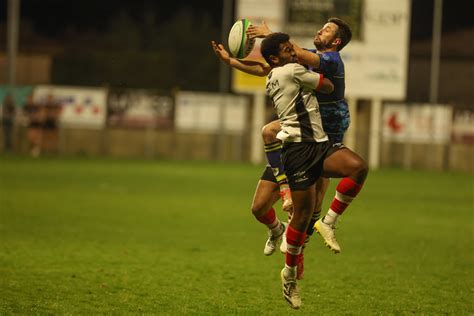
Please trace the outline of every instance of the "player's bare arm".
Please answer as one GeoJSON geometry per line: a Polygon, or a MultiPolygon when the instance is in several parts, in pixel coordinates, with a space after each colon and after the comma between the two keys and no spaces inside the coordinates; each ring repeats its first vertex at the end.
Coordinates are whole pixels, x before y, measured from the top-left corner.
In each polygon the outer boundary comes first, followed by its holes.
{"type": "Polygon", "coordinates": [[[319,69],[320,65],[320,56],[317,54],[313,52],[304,49],[300,47],[292,40],[289,40],[292,44],[298,58],[298,63],[309,66],[313,67],[315,69],[319,69]]]}
{"type": "Polygon", "coordinates": [[[324,78],[321,83],[320,83],[316,89],[319,92],[328,94],[333,92],[334,90],[334,86],[332,82],[326,78],[324,78]]]}
{"type": "Polygon", "coordinates": [[[219,44],[212,40],[211,44],[216,56],[228,65],[239,70],[249,74],[262,77],[268,75],[271,69],[269,65],[256,61],[236,59],[229,54],[222,44],[219,44]]]}
{"type": "MultiPolygon", "coordinates": [[[[313,67],[315,69],[319,69],[320,63],[320,57],[319,55],[301,48],[292,40],[289,41],[292,43],[298,58],[298,63],[309,66],[313,67]]],[[[247,35],[253,38],[264,38],[270,34],[273,33],[268,26],[264,20],[261,25],[250,25],[247,31],[247,35]]]]}

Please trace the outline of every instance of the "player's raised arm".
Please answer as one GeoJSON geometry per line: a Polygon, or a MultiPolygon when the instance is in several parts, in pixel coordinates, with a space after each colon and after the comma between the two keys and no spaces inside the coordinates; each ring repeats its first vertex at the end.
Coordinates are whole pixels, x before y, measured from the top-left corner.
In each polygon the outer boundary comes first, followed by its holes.
{"type": "Polygon", "coordinates": [[[313,67],[315,69],[319,69],[320,65],[320,56],[317,54],[313,52],[304,49],[298,46],[294,41],[290,40],[293,46],[295,51],[298,58],[298,63],[309,66],[313,67]]]}
{"type": "Polygon", "coordinates": [[[212,40],[211,44],[216,56],[220,59],[225,63],[230,66],[246,73],[257,76],[266,76],[270,71],[270,66],[266,64],[260,62],[247,60],[242,60],[231,57],[222,44],[219,44],[212,40]]]}
{"type": "MultiPolygon", "coordinates": [[[[319,55],[301,48],[292,40],[289,41],[292,43],[298,58],[298,63],[309,66],[313,67],[315,69],[319,69],[320,65],[320,57],[319,55]]],[[[264,38],[269,35],[273,33],[268,26],[264,20],[261,25],[250,25],[247,31],[247,35],[251,38],[264,38]]]]}
{"type": "Polygon", "coordinates": [[[269,28],[265,21],[264,22],[263,20],[261,25],[253,25],[253,24],[249,26],[246,33],[251,38],[264,38],[272,33],[273,33],[269,28]]]}

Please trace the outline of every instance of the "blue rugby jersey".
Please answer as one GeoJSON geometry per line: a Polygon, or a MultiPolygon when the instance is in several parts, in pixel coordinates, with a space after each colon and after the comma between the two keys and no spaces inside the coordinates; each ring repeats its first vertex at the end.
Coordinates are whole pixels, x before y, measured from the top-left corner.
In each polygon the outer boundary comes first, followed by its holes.
{"type": "Polygon", "coordinates": [[[319,69],[310,69],[323,74],[325,78],[328,78],[334,85],[334,90],[331,94],[326,94],[315,91],[315,94],[318,100],[323,123],[323,127],[327,134],[337,142],[342,142],[342,138],[350,123],[349,109],[344,97],[345,91],[345,73],[344,64],[339,53],[340,52],[331,52],[319,53],[312,49],[311,52],[316,53],[320,56],[320,65],[319,69]]]}

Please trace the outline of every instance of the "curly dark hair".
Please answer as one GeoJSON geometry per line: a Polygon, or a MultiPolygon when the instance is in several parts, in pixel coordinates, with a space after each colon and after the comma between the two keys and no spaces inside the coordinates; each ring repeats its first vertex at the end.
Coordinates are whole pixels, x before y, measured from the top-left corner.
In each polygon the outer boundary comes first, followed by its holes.
{"type": "Polygon", "coordinates": [[[279,56],[280,44],[281,44],[289,41],[290,37],[288,34],[284,33],[273,33],[269,35],[262,41],[260,50],[262,55],[266,61],[269,65],[273,66],[273,64],[270,58],[271,55],[275,56],[279,56]]]}

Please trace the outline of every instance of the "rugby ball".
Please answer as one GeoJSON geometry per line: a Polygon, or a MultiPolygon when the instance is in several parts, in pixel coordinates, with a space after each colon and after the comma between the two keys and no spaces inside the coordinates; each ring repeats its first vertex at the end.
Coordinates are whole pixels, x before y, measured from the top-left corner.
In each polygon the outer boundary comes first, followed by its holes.
{"type": "Polygon", "coordinates": [[[232,27],[229,33],[228,42],[230,52],[234,57],[239,59],[247,57],[253,49],[255,43],[255,39],[248,38],[246,32],[251,23],[248,19],[242,19],[235,22],[232,27]]]}

